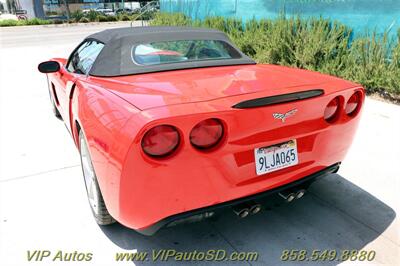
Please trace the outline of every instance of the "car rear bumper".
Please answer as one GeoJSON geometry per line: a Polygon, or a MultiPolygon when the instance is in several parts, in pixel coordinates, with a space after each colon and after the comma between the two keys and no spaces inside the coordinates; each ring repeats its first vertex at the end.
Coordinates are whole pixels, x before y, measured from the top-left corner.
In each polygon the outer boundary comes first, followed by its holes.
{"type": "Polygon", "coordinates": [[[169,225],[178,221],[190,220],[190,218],[195,217],[206,217],[211,213],[216,213],[222,210],[222,209],[231,207],[238,204],[263,198],[276,194],[284,190],[299,187],[306,187],[313,182],[322,177],[328,174],[335,173],[339,170],[340,162],[334,164],[319,171],[304,177],[291,183],[269,190],[252,195],[221,203],[214,205],[185,212],[170,216],[163,219],[159,221],[148,227],[140,229],[134,229],[138,232],[144,235],[152,235],[156,233],[161,228],[169,225]]]}

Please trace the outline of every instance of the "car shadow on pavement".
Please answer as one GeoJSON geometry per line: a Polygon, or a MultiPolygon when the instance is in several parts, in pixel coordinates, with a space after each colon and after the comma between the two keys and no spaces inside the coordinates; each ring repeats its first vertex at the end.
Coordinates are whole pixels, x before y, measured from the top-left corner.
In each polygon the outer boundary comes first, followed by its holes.
{"type": "MultiPolygon", "coordinates": [[[[396,217],[394,210],[367,192],[337,174],[331,174],[316,182],[310,187],[309,191],[303,198],[288,204],[277,198],[268,199],[264,204],[264,208],[261,213],[240,219],[234,215],[232,211],[227,210],[215,219],[191,224],[185,224],[162,229],[153,236],[144,236],[119,224],[101,228],[107,237],[119,247],[128,251],[149,252],[149,260],[144,262],[134,261],[135,265],[155,264],[166,265],[177,265],[176,261],[171,258],[167,261],[157,262],[151,261],[152,250],[171,249],[178,251],[206,251],[211,249],[220,250],[225,250],[227,254],[235,251],[242,252],[258,252],[258,259],[249,263],[243,262],[222,261],[214,262],[191,261],[190,264],[205,265],[292,265],[309,264],[320,265],[321,261],[313,263],[309,262],[300,263],[281,260],[282,251],[290,249],[307,250],[310,257],[312,250],[336,250],[339,256],[343,250],[360,250],[384,232],[396,217]]],[[[324,261],[323,265],[338,265],[340,261],[324,261]]]]}

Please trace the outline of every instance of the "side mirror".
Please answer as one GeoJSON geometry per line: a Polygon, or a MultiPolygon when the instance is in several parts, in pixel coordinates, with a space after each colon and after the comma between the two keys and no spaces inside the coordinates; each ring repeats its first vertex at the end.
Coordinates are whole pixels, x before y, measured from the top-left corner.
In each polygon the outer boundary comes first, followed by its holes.
{"type": "Polygon", "coordinates": [[[58,62],[54,61],[47,61],[40,63],[38,66],[38,70],[42,73],[52,73],[56,72],[60,70],[60,64],[58,62]]]}

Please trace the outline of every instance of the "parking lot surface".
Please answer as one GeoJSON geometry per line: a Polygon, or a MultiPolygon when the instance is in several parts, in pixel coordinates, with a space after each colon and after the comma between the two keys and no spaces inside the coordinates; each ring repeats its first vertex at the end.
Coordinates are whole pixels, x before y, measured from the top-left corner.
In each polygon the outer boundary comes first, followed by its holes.
{"type": "MultiPolygon", "coordinates": [[[[107,227],[100,227],[96,225],[87,202],[78,153],[64,125],[52,116],[45,77],[37,71],[37,64],[52,57],[67,57],[74,47],[87,35],[105,28],[126,26],[130,23],[107,23],[73,26],[41,26],[0,28],[1,51],[0,102],[0,265],[32,265],[27,259],[27,251],[48,250],[53,254],[58,251],[93,253],[93,259],[88,263],[96,265],[129,264],[143,265],[147,264],[176,265],[176,261],[158,262],[115,262],[115,253],[120,252],[137,252],[164,249],[174,249],[180,251],[205,251],[211,249],[222,249],[228,252],[254,251],[259,253],[259,260],[250,262],[237,262],[233,265],[361,265],[361,262],[283,262],[280,258],[283,251],[288,249],[307,250],[376,250],[376,258],[367,265],[400,265],[400,226],[398,216],[400,209],[400,106],[386,103],[367,98],[361,123],[353,145],[339,172],[316,182],[302,199],[290,204],[272,204],[259,214],[240,220],[230,211],[214,220],[162,229],[155,236],[146,237],[118,224],[107,227]]],[[[231,261],[217,262],[189,262],[200,265],[232,265],[231,261]]],[[[69,263],[44,260],[36,265],[66,265],[69,263]]]]}

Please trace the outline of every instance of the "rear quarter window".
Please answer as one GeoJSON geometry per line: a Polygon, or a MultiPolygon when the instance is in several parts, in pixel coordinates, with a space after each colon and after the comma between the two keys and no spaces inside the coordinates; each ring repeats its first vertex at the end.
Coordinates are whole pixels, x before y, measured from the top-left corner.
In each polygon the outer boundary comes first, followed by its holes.
{"type": "Polygon", "coordinates": [[[191,62],[209,60],[235,59],[242,57],[234,48],[224,41],[216,40],[178,40],[176,41],[166,41],[146,43],[135,45],[132,48],[132,59],[135,64],[140,65],[154,65],[185,62],[191,62]]]}

